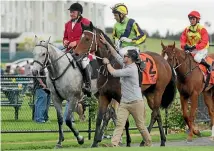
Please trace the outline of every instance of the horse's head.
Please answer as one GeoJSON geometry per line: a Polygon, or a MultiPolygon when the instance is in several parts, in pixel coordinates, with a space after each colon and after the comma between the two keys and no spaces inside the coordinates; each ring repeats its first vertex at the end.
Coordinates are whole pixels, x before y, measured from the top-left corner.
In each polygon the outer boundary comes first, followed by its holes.
{"type": "Polygon", "coordinates": [[[44,68],[47,64],[49,59],[48,46],[50,40],[50,36],[49,39],[46,41],[39,41],[36,35],[35,38],[35,46],[33,50],[33,53],[34,59],[32,73],[35,77],[36,76],[43,70],[44,70],[44,68]]]}
{"type": "Polygon", "coordinates": [[[185,55],[184,51],[181,50],[175,47],[175,42],[171,45],[166,46],[162,43],[164,42],[161,42],[161,45],[163,49],[162,52],[162,56],[163,56],[165,60],[167,60],[169,64],[173,67],[175,67],[182,63],[181,61],[183,60],[184,62],[185,56],[185,55]]]}
{"type": "Polygon", "coordinates": [[[111,41],[109,37],[103,33],[103,31],[99,29],[94,27],[92,23],[90,21],[90,25],[88,26],[81,24],[83,32],[80,40],[75,50],[75,52],[84,53],[90,52],[89,53],[95,52],[96,55],[100,57],[106,57],[108,56],[110,52],[107,49],[106,45],[101,42],[100,39],[100,34],[103,34],[107,41],[111,43],[113,45],[111,41]]]}

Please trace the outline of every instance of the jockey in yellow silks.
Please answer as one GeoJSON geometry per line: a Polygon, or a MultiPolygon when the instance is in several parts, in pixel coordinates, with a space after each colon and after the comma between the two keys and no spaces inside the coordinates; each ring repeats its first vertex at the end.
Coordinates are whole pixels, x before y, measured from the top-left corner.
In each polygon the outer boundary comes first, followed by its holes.
{"type": "Polygon", "coordinates": [[[203,64],[207,68],[210,73],[211,70],[211,65],[208,64],[205,60],[206,57],[208,53],[209,41],[209,36],[207,31],[199,22],[201,18],[201,16],[199,12],[197,11],[191,11],[188,15],[189,20],[190,22],[190,26],[186,27],[183,32],[180,38],[181,48],[192,53],[196,62],[199,63],[203,64]]]}
{"type": "Polygon", "coordinates": [[[126,52],[127,54],[127,50],[132,49],[134,49],[138,51],[139,53],[139,45],[145,42],[146,36],[146,35],[135,21],[136,20],[127,17],[128,11],[127,7],[124,4],[120,3],[118,4],[115,5],[115,6],[111,8],[114,15],[115,20],[117,21],[114,26],[113,31],[113,37],[116,48],[119,52],[122,57],[123,57],[126,52]]]}

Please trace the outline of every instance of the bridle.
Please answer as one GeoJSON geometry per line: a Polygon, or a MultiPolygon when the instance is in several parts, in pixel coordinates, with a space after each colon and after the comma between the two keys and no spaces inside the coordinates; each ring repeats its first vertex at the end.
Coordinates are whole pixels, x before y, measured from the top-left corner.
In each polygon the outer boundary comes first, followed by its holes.
{"type": "MultiPolygon", "coordinates": [[[[190,56],[187,54],[190,54],[190,51],[186,51],[185,53],[185,57],[183,61],[180,63],[180,62],[176,56],[175,55],[175,48],[172,49],[173,57],[172,55],[173,65],[174,65],[174,61],[175,59],[175,66],[174,66],[173,67],[174,70],[178,69],[182,64],[183,66],[183,63],[187,63],[186,59],[187,61],[187,57],[189,61],[189,71],[188,71],[184,74],[184,78],[185,77],[189,74],[196,68],[199,66],[197,64],[196,66],[192,68],[192,61],[190,60],[190,56]]],[[[163,51],[165,54],[168,47],[167,45],[166,47],[163,51]]]]}
{"type": "MultiPolygon", "coordinates": [[[[34,46],[37,47],[38,46],[43,47],[47,49],[47,52],[45,54],[45,59],[43,63],[39,62],[41,61],[35,60],[33,61],[33,65],[35,62],[38,63],[41,67],[42,65],[42,69],[40,70],[43,70],[49,66],[56,63],[58,60],[59,62],[59,58],[60,59],[65,55],[66,55],[70,62],[71,62],[68,56],[67,55],[68,52],[66,52],[61,56],[55,60],[51,62],[50,57],[49,59],[50,55],[48,51],[48,46],[42,45],[41,43],[34,46]]],[[[50,42],[49,44],[51,44],[50,42]]]]}
{"type": "Polygon", "coordinates": [[[41,63],[40,61],[36,60],[33,61],[33,65],[35,63],[37,63],[43,68],[40,70],[44,70],[47,66],[50,61],[48,50],[48,46],[42,45],[41,42],[45,42],[43,41],[39,42],[41,43],[34,46],[37,47],[38,46],[43,47],[47,49],[47,52],[45,54],[45,58],[44,62],[41,63]]]}
{"type": "Polygon", "coordinates": [[[47,52],[45,54],[45,59],[43,63],[39,62],[41,61],[35,60],[33,61],[33,65],[35,62],[39,64],[42,68],[40,71],[45,69],[46,67],[49,70],[47,67],[52,65],[56,63],[61,58],[65,55],[66,55],[70,63],[67,66],[64,70],[60,75],[56,77],[52,77],[53,75],[51,77],[51,74],[49,74],[49,78],[50,78],[55,90],[57,94],[60,99],[64,100],[64,98],[62,97],[57,89],[55,82],[57,80],[63,76],[71,65],[72,61],[67,55],[67,52],[62,55],[58,58],[52,62],[51,63],[50,56],[50,55],[48,51],[48,44],[51,44],[49,43],[48,42],[47,47],[46,45],[42,45],[41,42],[42,42],[41,40],[40,44],[35,45],[36,48],[38,46],[43,47],[47,49],[47,52]]]}
{"type": "MultiPolygon", "coordinates": [[[[103,60],[103,58],[90,53],[95,52],[99,51],[98,50],[97,34],[97,32],[94,28],[93,32],[88,30],[84,30],[83,33],[89,33],[93,35],[91,43],[88,49],[87,53],[97,58],[98,59],[103,60]],[[95,49],[93,52],[92,49],[93,45],[95,42],[95,49]]],[[[101,79],[100,78],[100,74],[106,77],[107,77],[106,80],[102,86],[98,88],[98,90],[102,89],[107,83],[108,81],[108,77],[109,73],[107,69],[107,66],[105,65],[101,65],[99,69],[98,70],[98,74],[99,72],[97,80],[101,79]]],[[[114,66],[114,63],[113,64],[114,66]]]]}
{"type": "Polygon", "coordinates": [[[93,52],[96,52],[98,50],[97,37],[97,33],[95,29],[94,31],[96,32],[92,32],[88,30],[84,30],[83,34],[85,32],[91,33],[93,35],[92,40],[87,52],[90,53],[92,52],[93,51],[91,51],[94,43],[95,41],[95,50],[93,52]]]}

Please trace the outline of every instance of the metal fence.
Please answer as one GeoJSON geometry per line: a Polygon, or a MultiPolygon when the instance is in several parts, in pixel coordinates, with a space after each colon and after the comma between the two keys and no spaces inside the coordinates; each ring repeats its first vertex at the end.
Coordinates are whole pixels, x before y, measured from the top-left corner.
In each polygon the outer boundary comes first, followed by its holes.
{"type": "MultiPolygon", "coordinates": [[[[36,77],[28,76],[1,76],[1,116],[2,122],[1,129],[1,133],[12,133],[45,132],[58,132],[58,128],[56,112],[53,105],[50,106],[49,111],[49,121],[43,124],[39,124],[34,121],[34,106],[35,108],[34,88],[33,88],[36,84],[34,78],[36,77]]],[[[92,106],[90,105],[94,103],[89,102],[85,113],[86,117],[85,121],[81,121],[77,113],[74,113],[75,124],[77,128],[80,132],[84,132],[88,133],[88,138],[91,139],[91,133],[95,131],[95,121],[96,117],[92,117],[91,114],[92,106]]],[[[167,110],[164,112],[162,112],[162,116],[164,123],[165,132],[167,135],[167,110]]],[[[198,108],[201,115],[207,115],[207,110],[202,107],[200,103],[198,108]]],[[[134,120],[130,117],[130,130],[134,130],[137,129],[135,126],[134,120]]],[[[107,131],[110,131],[114,129],[114,125],[110,121],[107,131]]],[[[63,127],[64,131],[70,131],[64,123],[63,127]]],[[[208,118],[200,115],[201,120],[208,120],[208,118]]],[[[150,118],[149,109],[146,115],[150,118]]],[[[63,108],[65,107],[66,101],[63,104],[63,108]]],[[[199,101],[204,102],[200,98],[199,101]]],[[[154,126],[155,129],[158,126],[154,126]]],[[[147,120],[147,125],[149,124],[147,120]]]]}

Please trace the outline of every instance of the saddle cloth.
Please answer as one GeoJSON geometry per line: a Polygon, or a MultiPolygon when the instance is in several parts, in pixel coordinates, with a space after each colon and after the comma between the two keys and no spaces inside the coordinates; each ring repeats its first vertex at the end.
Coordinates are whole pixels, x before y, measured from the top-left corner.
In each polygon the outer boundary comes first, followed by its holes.
{"type": "MultiPolygon", "coordinates": [[[[214,69],[213,71],[214,60],[210,57],[206,57],[205,59],[208,64],[212,65],[212,68],[210,77],[209,84],[214,84],[214,69]]],[[[207,69],[204,65],[200,64],[198,64],[200,69],[201,69],[202,72],[204,76],[204,77],[205,82],[208,74],[207,69]]]]}
{"type": "Polygon", "coordinates": [[[142,79],[142,84],[155,84],[157,80],[158,72],[157,74],[157,69],[154,59],[149,55],[144,53],[140,53],[139,55],[142,61],[144,61],[146,64],[145,68],[142,73],[143,81],[142,79]]]}

